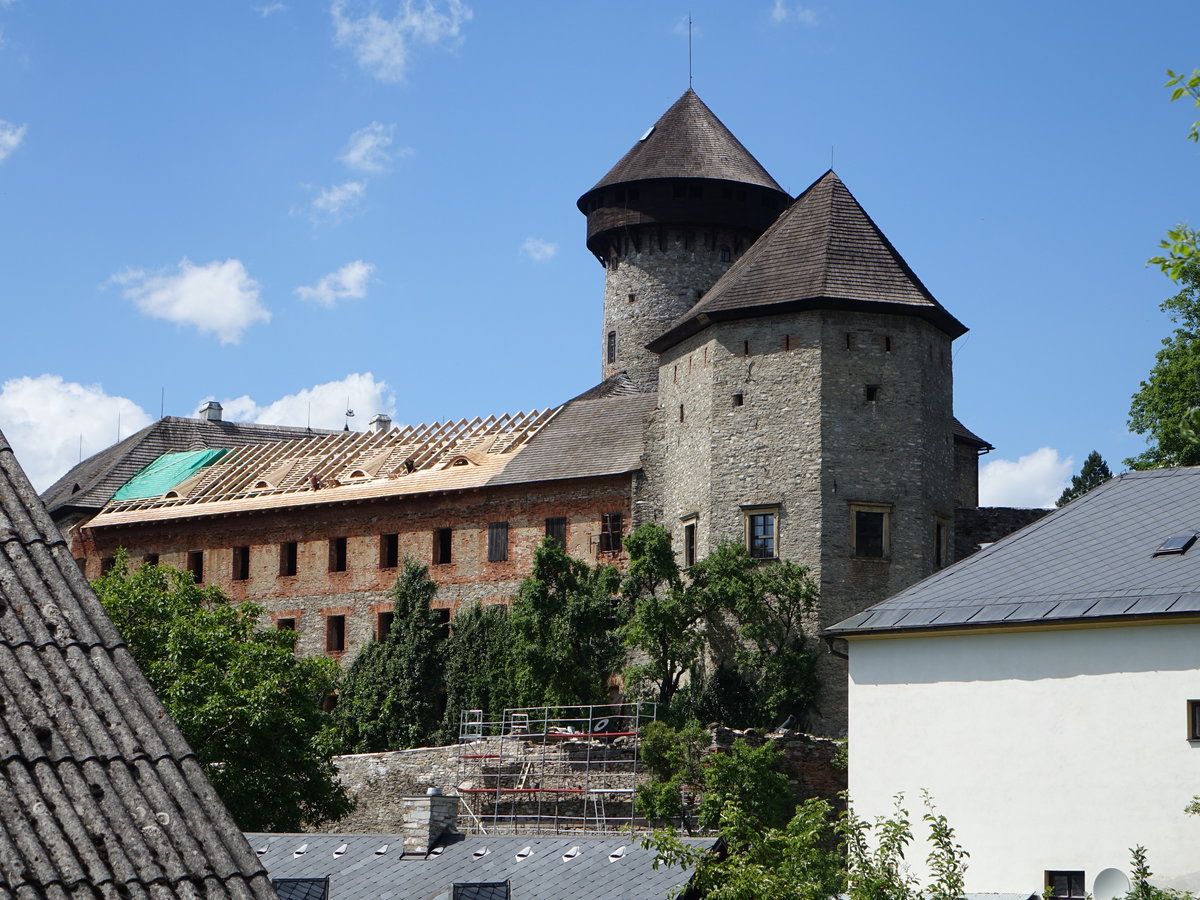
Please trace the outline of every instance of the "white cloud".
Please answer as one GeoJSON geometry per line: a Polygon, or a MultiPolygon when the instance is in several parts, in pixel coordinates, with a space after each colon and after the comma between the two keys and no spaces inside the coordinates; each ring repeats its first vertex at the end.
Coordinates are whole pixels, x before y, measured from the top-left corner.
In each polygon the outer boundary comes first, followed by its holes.
{"type": "MultiPolygon", "coordinates": [[[[370,125],[358,130],[351,135],[343,152],[339,159],[351,169],[368,173],[377,173],[387,170],[392,158],[391,148],[395,126],[373,121],[370,125]]],[[[394,151],[403,157],[413,154],[412,148],[404,147],[394,151]]]]}
{"type": "Polygon", "coordinates": [[[23,376],[5,381],[0,388],[0,424],[20,463],[38,491],[44,490],[79,461],[144,427],[152,421],[151,417],[135,403],[125,398],[107,395],[100,385],[85,385],[66,381],[59,375],[44,374],[36,377],[23,376]]]}
{"type": "Polygon", "coordinates": [[[389,18],[378,13],[378,3],[373,1],[334,0],[330,7],[336,45],[350,49],[360,67],[380,81],[396,83],[404,82],[409,67],[412,45],[419,44],[433,46],[454,44],[460,41],[462,26],[473,17],[472,10],[460,0],[401,0],[394,16],[389,18]]]}
{"type": "Polygon", "coordinates": [[[771,13],[771,19],[779,25],[789,21],[796,21],[811,27],[818,25],[818,15],[814,9],[800,5],[789,7],[784,0],[775,0],[771,13]]]}
{"type": "Polygon", "coordinates": [[[174,270],[166,269],[151,273],[130,268],[113,276],[110,281],[123,286],[123,292],[145,315],[195,327],[199,332],[215,334],[222,343],[237,343],[246,329],[256,323],[270,321],[270,312],[259,302],[259,283],[250,278],[241,260],[230,259],[197,266],[184,257],[174,270]]]}
{"type": "Polygon", "coordinates": [[[255,11],[259,13],[261,17],[265,18],[276,13],[284,11],[287,7],[283,2],[274,2],[255,6],[255,11]]]}
{"type": "Polygon", "coordinates": [[[359,260],[355,260],[344,265],[336,271],[325,275],[314,285],[297,287],[294,292],[302,299],[320,304],[327,307],[333,307],[338,301],[348,299],[359,299],[365,296],[370,278],[375,269],[375,265],[359,260]]]}
{"type": "MultiPolygon", "coordinates": [[[[340,380],[317,385],[283,397],[264,406],[245,395],[233,399],[221,400],[225,420],[337,429],[345,425],[347,408],[355,411],[351,427],[363,431],[375,413],[395,414],[395,395],[386,382],[376,380],[371,372],[351,374],[340,380]]],[[[197,403],[197,409],[201,406],[210,397],[197,403]]]]}
{"type": "Polygon", "coordinates": [[[1042,447],[1014,461],[999,459],[992,460],[981,468],[979,476],[980,506],[1043,507],[1052,507],[1067,485],[1074,470],[1074,460],[1070,457],[1062,458],[1054,448],[1042,447]]]}
{"type": "Polygon", "coordinates": [[[531,236],[526,238],[522,244],[521,249],[530,259],[536,262],[544,262],[555,256],[558,250],[558,244],[531,236]]]}
{"type": "Polygon", "coordinates": [[[361,181],[350,181],[322,189],[312,203],[314,211],[324,215],[337,222],[354,214],[365,194],[366,183],[361,181]]]}
{"type": "Polygon", "coordinates": [[[27,124],[16,125],[0,119],[0,161],[2,161],[14,151],[22,142],[27,130],[27,124]]]}

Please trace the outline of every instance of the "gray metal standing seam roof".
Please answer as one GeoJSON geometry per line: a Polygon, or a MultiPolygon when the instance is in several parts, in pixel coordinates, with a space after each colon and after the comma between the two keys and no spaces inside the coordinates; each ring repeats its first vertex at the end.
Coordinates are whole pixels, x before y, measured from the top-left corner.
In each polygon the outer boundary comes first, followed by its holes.
{"type": "MultiPolygon", "coordinates": [[[[401,834],[247,834],[249,840],[273,878],[309,878],[329,876],[329,900],[365,900],[369,898],[392,898],[396,900],[432,900],[441,896],[454,897],[453,886],[511,884],[511,900],[665,900],[674,889],[687,883],[691,872],[663,865],[654,869],[655,851],[643,849],[637,836],[533,835],[445,835],[429,855],[404,855],[401,834]]],[[[691,839],[687,842],[708,849],[715,839],[691,839]]]]}
{"type": "Polygon", "coordinates": [[[1200,542],[1182,554],[1155,555],[1156,549],[1172,536],[1200,533],[1200,467],[1125,473],[1018,531],[876,605],[826,629],[823,634],[840,637],[897,632],[1023,625],[1056,624],[1171,616],[1200,617],[1200,542]]]}
{"type": "Polygon", "coordinates": [[[276,896],[260,865],[76,565],[60,535],[0,433],[0,898],[22,900],[169,900],[183,897],[192,900],[273,900],[276,896]]]}

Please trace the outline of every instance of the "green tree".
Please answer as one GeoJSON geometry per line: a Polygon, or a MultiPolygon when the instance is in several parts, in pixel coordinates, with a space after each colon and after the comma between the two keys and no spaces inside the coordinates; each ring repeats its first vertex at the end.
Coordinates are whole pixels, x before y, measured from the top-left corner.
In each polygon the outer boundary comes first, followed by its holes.
{"type": "Polygon", "coordinates": [[[1189,437],[1189,423],[1193,417],[1192,410],[1200,406],[1200,257],[1183,268],[1180,278],[1182,290],[1161,304],[1176,326],[1172,335],[1165,339],[1147,380],[1142,382],[1132,399],[1128,423],[1131,431],[1145,435],[1151,447],[1124,462],[1133,469],[1147,469],[1168,466],[1200,464],[1200,443],[1189,437]]]}
{"type": "MultiPolygon", "coordinates": [[[[1149,262],[1160,266],[1165,273],[1174,280],[1180,281],[1187,267],[1200,257],[1200,233],[1183,223],[1169,230],[1165,239],[1160,242],[1160,247],[1166,251],[1164,255],[1153,257],[1149,262]]],[[[1200,69],[1193,69],[1190,75],[1167,70],[1169,79],[1165,86],[1171,89],[1171,102],[1191,97],[1196,107],[1200,107],[1200,69]]],[[[1192,123],[1187,138],[1194,142],[1200,142],[1200,120],[1192,123]]]]}
{"type": "Polygon", "coordinates": [[[218,588],[195,585],[192,575],[167,566],[145,565],[131,571],[126,553],[118,552],[111,570],[92,584],[105,609],[122,634],[132,654],[182,732],[239,826],[246,831],[293,831],[344,815],[351,808],[330,760],[332,743],[328,720],[318,704],[337,684],[337,665],[327,658],[297,658],[294,653],[295,632],[260,629],[261,607],[251,603],[232,603],[218,588]]]}
{"type": "Polygon", "coordinates": [[[1056,507],[1061,507],[1106,482],[1112,478],[1112,474],[1106,462],[1097,451],[1093,450],[1089,454],[1084,462],[1079,475],[1073,476],[1069,487],[1065,489],[1056,502],[1056,507]]]}
{"type": "Polygon", "coordinates": [[[427,568],[408,558],[392,590],[393,618],[389,633],[360,651],[343,680],[333,718],[345,753],[376,752],[427,745],[433,741],[441,719],[438,690],[441,683],[441,646],[444,628],[431,605],[437,585],[429,578],[427,568]]]}
{"type": "Polygon", "coordinates": [[[452,743],[458,740],[462,710],[478,709],[491,714],[517,704],[511,693],[512,670],[511,637],[507,606],[500,604],[486,606],[476,603],[459,610],[454,616],[452,632],[445,645],[443,657],[443,674],[446,691],[446,708],[442,732],[443,743],[452,743]]]}
{"type": "Polygon", "coordinates": [[[653,823],[668,827],[677,822],[689,835],[694,830],[697,794],[704,784],[711,737],[708,731],[694,724],[678,730],[661,721],[648,724],[643,732],[640,749],[641,762],[651,777],[648,781],[638,786],[635,801],[637,812],[653,823]]]}
{"type": "Polygon", "coordinates": [[[550,706],[601,703],[608,699],[608,683],[623,661],[623,652],[619,638],[616,594],[620,578],[614,567],[603,565],[593,567],[568,555],[553,539],[546,539],[536,548],[531,574],[521,582],[509,615],[512,650],[512,692],[520,706],[550,706]]]}
{"type": "Polygon", "coordinates": [[[705,621],[712,609],[713,599],[695,584],[684,584],[668,532],[661,526],[651,522],[638,527],[624,540],[630,566],[621,588],[630,615],[620,634],[625,648],[642,661],[625,666],[624,677],[627,691],[636,696],[647,696],[657,701],[662,715],[666,715],[685,675],[694,668],[705,646],[705,621]]]}

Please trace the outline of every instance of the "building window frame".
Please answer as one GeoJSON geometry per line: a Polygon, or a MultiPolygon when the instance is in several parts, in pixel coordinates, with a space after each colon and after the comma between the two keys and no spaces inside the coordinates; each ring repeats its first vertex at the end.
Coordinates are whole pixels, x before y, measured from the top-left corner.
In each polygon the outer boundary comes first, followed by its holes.
{"type": "Polygon", "coordinates": [[[852,501],[849,506],[850,542],[851,556],[856,559],[889,561],[891,556],[891,522],[893,507],[892,503],[852,501]]]}
{"type": "Polygon", "coordinates": [[[487,534],[487,556],[488,562],[507,562],[509,554],[509,524],[506,520],[488,523],[487,534]]]}
{"type": "Polygon", "coordinates": [[[342,654],[346,648],[346,614],[338,614],[326,614],[325,619],[325,651],[330,654],[342,654]]]}
{"type": "Polygon", "coordinates": [[[293,616],[280,616],[275,619],[274,625],[276,631],[297,631],[297,619],[293,616]]]}
{"type": "Polygon", "coordinates": [[[348,539],[344,536],[329,538],[328,547],[328,572],[333,573],[346,572],[348,567],[348,539]]]}
{"type": "Polygon", "coordinates": [[[245,581],[249,580],[250,574],[250,546],[239,546],[233,548],[232,552],[231,571],[231,577],[232,581],[245,581]]]}
{"type": "Polygon", "coordinates": [[[606,341],[606,360],[609,365],[615,364],[617,360],[617,334],[616,330],[611,330],[607,332],[606,341]]]}
{"type": "Polygon", "coordinates": [[[375,614],[375,640],[381,642],[385,640],[390,632],[394,621],[394,610],[390,609],[377,610],[375,614]]]}
{"type": "Polygon", "coordinates": [[[204,583],[204,550],[192,550],[187,552],[186,563],[186,568],[191,574],[195,583],[200,584],[204,583]]]}
{"type": "Polygon", "coordinates": [[[686,570],[697,562],[697,534],[698,516],[694,514],[682,518],[682,546],[683,565],[686,570]]]}
{"type": "Polygon", "coordinates": [[[1052,896],[1057,900],[1082,900],[1087,897],[1085,872],[1081,870],[1045,870],[1044,877],[1045,893],[1052,896]],[[1061,885],[1065,890],[1060,890],[1061,885]]]}
{"type": "Polygon", "coordinates": [[[286,541],[279,544],[279,577],[292,577],[298,575],[298,541],[286,541]]]}
{"type": "Polygon", "coordinates": [[[565,550],[567,538],[567,527],[568,521],[566,516],[559,516],[557,517],[547,517],[545,520],[545,537],[554,541],[560,548],[565,550]]]}
{"type": "Polygon", "coordinates": [[[745,505],[741,506],[744,528],[744,545],[752,558],[758,560],[778,559],[780,504],[759,504],[757,505],[745,505]]]}
{"type": "Polygon", "coordinates": [[[433,565],[447,565],[453,563],[453,529],[448,527],[434,529],[432,537],[432,547],[433,565]]]}
{"type": "Polygon", "coordinates": [[[1189,699],[1187,702],[1187,739],[1190,741],[1200,741],[1200,699],[1189,699]]]}
{"type": "Polygon", "coordinates": [[[385,533],[380,535],[380,569],[391,569],[398,568],[399,562],[399,533],[385,533]]]}
{"type": "Polygon", "coordinates": [[[605,554],[620,554],[623,544],[623,512],[618,512],[602,513],[598,544],[598,553],[605,554]]]}

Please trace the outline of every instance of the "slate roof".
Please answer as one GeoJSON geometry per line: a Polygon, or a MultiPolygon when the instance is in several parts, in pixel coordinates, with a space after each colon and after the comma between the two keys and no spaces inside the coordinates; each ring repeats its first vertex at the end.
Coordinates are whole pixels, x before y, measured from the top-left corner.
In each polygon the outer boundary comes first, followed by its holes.
{"type": "Polygon", "coordinates": [[[121,441],[79,463],[43,492],[42,497],[52,517],[71,510],[99,510],[119,488],[164,453],[215,448],[230,448],[265,442],[295,439],[302,436],[339,433],[321,429],[242,423],[175,417],[164,417],[121,441]]]}
{"type": "Polygon", "coordinates": [[[660,353],[714,321],[812,308],[843,308],[906,313],[924,317],[955,339],[967,331],[930,293],[838,177],[831,169],[799,196],[686,314],[648,347],[660,353]]]}
{"type": "Polygon", "coordinates": [[[0,434],[0,898],[82,900],[198,898],[275,899],[264,871],[203,773],[195,757],[148,684],[72,558],[62,538],[0,434]]]}
{"type": "Polygon", "coordinates": [[[1171,536],[1200,533],[1200,467],[1125,473],[1020,530],[878,604],[827,629],[824,634],[836,637],[945,629],[1052,625],[1200,616],[1200,543],[1182,554],[1154,556],[1155,550],[1171,536]]]}
{"type": "MultiPolygon", "coordinates": [[[[330,877],[329,900],[390,896],[398,900],[430,900],[439,896],[453,897],[453,885],[510,884],[512,900],[631,900],[635,898],[666,900],[672,890],[688,882],[690,872],[663,865],[654,870],[655,851],[642,849],[636,836],[534,835],[447,835],[429,855],[404,855],[402,834],[249,834],[248,839],[273,878],[330,877]],[[531,852],[519,861],[516,856],[527,847],[531,852]],[[574,847],[578,851],[564,861],[574,847]],[[621,855],[611,858],[623,846],[621,855]]],[[[713,839],[691,839],[688,843],[711,848],[713,839]]]]}
{"type": "Polygon", "coordinates": [[[585,196],[605,186],[642,180],[670,178],[701,178],[731,181],[761,186],[783,192],[782,188],[697,95],[690,87],[656,122],[645,139],[637,141],[621,159],[585,196]]]}
{"type": "Polygon", "coordinates": [[[955,440],[975,445],[980,451],[985,453],[995,449],[992,445],[985,440],[981,438],[969,429],[955,417],[952,419],[952,432],[955,440]]]}

